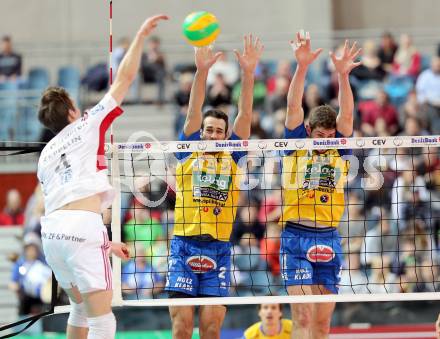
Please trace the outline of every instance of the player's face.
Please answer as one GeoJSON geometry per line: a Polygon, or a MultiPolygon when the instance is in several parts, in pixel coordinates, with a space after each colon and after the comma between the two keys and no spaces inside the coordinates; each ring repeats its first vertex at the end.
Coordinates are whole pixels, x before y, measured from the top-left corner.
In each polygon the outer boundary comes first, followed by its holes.
{"type": "Polygon", "coordinates": [[[278,304],[262,304],[260,309],[259,312],[259,316],[261,320],[264,325],[270,325],[275,324],[279,322],[282,316],[282,313],[280,309],[280,305],[278,304]]]}
{"type": "Polygon", "coordinates": [[[225,140],[226,138],[226,124],[224,120],[223,119],[219,119],[212,117],[207,117],[204,121],[204,128],[202,131],[201,139],[204,140],[225,140]]]}
{"type": "Polygon", "coordinates": [[[309,134],[311,138],[335,138],[336,134],[336,130],[334,129],[328,129],[321,127],[316,127],[312,130],[309,129],[309,134]]]}

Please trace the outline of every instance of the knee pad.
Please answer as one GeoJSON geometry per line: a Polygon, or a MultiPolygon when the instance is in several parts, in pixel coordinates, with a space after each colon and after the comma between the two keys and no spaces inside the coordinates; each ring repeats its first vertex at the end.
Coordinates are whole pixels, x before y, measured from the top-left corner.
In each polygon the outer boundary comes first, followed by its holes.
{"type": "Polygon", "coordinates": [[[81,303],[77,304],[71,301],[71,309],[68,320],[68,324],[75,327],[81,327],[85,328],[89,327],[88,324],[87,315],[85,309],[84,303],[81,303]]]}
{"type": "Polygon", "coordinates": [[[88,334],[88,339],[112,339],[115,337],[116,329],[116,320],[112,312],[98,317],[88,318],[89,331],[88,334]]]}

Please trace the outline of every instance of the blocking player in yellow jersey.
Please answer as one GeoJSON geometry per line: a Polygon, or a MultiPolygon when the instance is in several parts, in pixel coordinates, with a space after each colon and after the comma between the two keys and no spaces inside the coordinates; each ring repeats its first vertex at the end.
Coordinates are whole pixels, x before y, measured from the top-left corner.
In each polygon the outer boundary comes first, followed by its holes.
{"type": "MultiPolygon", "coordinates": [[[[283,194],[282,215],[280,222],[284,229],[281,235],[280,257],[283,279],[290,295],[338,293],[339,274],[342,261],[342,252],[337,227],[344,211],[344,184],[348,169],[348,161],[343,159],[344,155],[351,154],[349,150],[303,150],[287,152],[283,157],[283,194]]],[[[292,44],[297,62],[297,67],[288,92],[288,106],[285,124],[285,138],[322,138],[351,137],[353,130],[353,116],[354,102],[349,80],[349,72],[360,63],[354,62],[360,52],[354,43],[351,48],[347,40],[341,56],[330,53],[339,80],[339,113],[329,106],[325,105],[317,107],[310,112],[308,126],[304,125],[304,114],[302,103],[306,73],[309,66],[318,56],[323,49],[311,50],[309,33],[297,33],[296,40],[292,44]]],[[[332,313],[334,309],[334,303],[319,303],[315,304],[292,304],[291,309],[293,326],[291,338],[306,339],[328,338],[332,313]]]]}
{"type": "MultiPolygon", "coordinates": [[[[171,297],[227,296],[229,290],[231,257],[229,240],[236,212],[239,190],[239,181],[236,176],[241,162],[245,165],[245,152],[225,152],[209,153],[200,152],[175,154],[179,161],[176,171],[176,197],[174,235],[171,241],[166,289],[171,297]]],[[[216,140],[226,147],[230,144],[241,144],[243,139],[248,139],[250,135],[254,80],[254,72],[263,49],[259,39],[249,35],[244,37],[244,50],[242,54],[234,50],[242,72],[242,90],[236,119],[230,137],[228,133],[228,116],[220,110],[214,109],[202,114],[208,71],[221,55],[221,53],[214,54],[210,47],[195,48],[195,62],[197,69],[191,91],[188,112],[184,128],[179,138],[184,142],[194,140],[216,140]]],[[[224,306],[201,306],[199,310],[199,331],[201,338],[219,338],[226,309],[224,306]]],[[[186,339],[192,337],[194,318],[194,307],[170,307],[173,338],[186,339]]]]}
{"type": "Polygon", "coordinates": [[[258,314],[261,320],[261,321],[254,324],[244,331],[243,339],[291,339],[292,324],[291,320],[286,319],[282,319],[282,304],[262,304],[258,306],[258,314]]]}

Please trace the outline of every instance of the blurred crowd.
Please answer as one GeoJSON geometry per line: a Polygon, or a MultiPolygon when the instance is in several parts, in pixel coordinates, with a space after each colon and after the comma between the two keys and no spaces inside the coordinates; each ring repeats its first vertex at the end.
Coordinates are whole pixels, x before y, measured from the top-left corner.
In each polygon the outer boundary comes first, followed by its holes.
{"type": "MultiPolygon", "coordinates": [[[[380,189],[366,189],[363,169],[348,183],[345,216],[339,228],[343,241],[345,260],[341,273],[341,293],[373,293],[438,291],[440,287],[439,253],[440,211],[440,158],[438,148],[355,150],[361,164],[377,160],[384,182],[380,189]]],[[[433,56],[420,53],[410,37],[404,34],[397,40],[389,33],[384,33],[380,40],[367,40],[363,42],[362,64],[352,72],[351,79],[356,105],[354,135],[379,137],[400,135],[405,136],[440,134],[440,48],[433,56]]],[[[286,294],[280,275],[279,251],[281,230],[277,222],[280,215],[281,195],[279,176],[275,176],[270,189],[262,189],[264,163],[270,154],[259,164],[250,160],[248,167],[250,176],[259,180],[260,186],[250,191],[242,191],[231,240],[233,244],[232,295],[286,294]]],[[[122,239],[129,245],[133,258],[122,265],[122,286],[124,298],[137,299],[166,296],[163,291],[167,270],[167,257],[173,226],[174,190],[173,175],[167,175],[166,180],[135,184],[134,190],[154,201],[167,192],[166,199],[155,208],[147,208],[127,190],[122,195],[122,239]]],[[[294,61],[262,61],[256,72],[252,138],[283,138],[289,84],[296,66],[294,61]]],[[[28,267],[38,263],[38,267],[45,264],[41,252],[41,243],[37,241],[40,231],[39,218],[44,212],[41,190],[37,187],[31,198],[23,205],[18,191],[12,190],[7,193],[6,205],[0,215],[0,225],[19,225],[24,228],[24,248],[15,258],[11,288],[22,296],[33,298],[39,295],[26,281],[30,276],[28,267]]],[[[149,41],[138,80],[131,88],[135,98],[142,83],[156,83],[158,96],[153,102],[160,104],[171,101],[175,106],[175,136],[181,131],[186,116],[194,71],[192,64],[179,64],[170,69],[157,37],[149,41]],[[175,82],[176,91],[171,99],[166,97],[165,86],[171,79],[175,82]]],[[[238,65],[224,53],[224,57],[213,66],[208,78],[206,107],[223,108],[233,122],[240,92],[240,77],[238,65]]],[[[338,85],[332,62],[318,59],[308,73],[303,104],[306,120],[311,109],[327,102],[337,109],[338,85]]],[[[21,57],[13,51],[10,38],[4,36],[0,56],[0,88],[21,78],[21,57]]],[[[108,79],[107,64],[93,66],[84,76],[81,85],[90,90],[103,91],[107,86],[108,79]]],[[[113,75],[128,46],[127,39],[122,39],[114,51],[113,75]]],[[[0,134],[13,138],[9,129],[0,134]]],[[[24,78],[19,86],[31,86],[24,78]]],[[[105,215],[106,222],[110,223],[110,217],[105,215]]]]}

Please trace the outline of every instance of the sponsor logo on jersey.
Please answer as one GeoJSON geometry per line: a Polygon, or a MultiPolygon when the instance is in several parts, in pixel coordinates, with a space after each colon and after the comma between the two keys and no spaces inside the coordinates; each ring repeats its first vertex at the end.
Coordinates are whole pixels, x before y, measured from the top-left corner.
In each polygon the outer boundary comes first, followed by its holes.
{"type": "Polygon", "coordinates": [[[217,216],[218,215],[221,213],[222,209],[219,207],[215,207],[213,210],[213,214],[217,216]]]}
{"type": "Polygon", "coordinates": [[[217,265],[217,263],[212,259],[206,256],[191,256],[186,260],[186,264],[191,268],[194,273],[206,273],[216,269],[217,265]]]}
{"type": "Polygon", "coordinates": [[[327,203],[329,200],[329,196],[325,194],[323,195],[321,195],[320,200],[322,203],[327,203]]]}
{"type": "Polygon", "coordinates": [[[104,106],[100,104],[97,105],[91,109],[88,113],[93,116],[94,115],[104,110],[104,106]]]}
{"type": "Polygon", "coordinates": [[[310,247],[307,252],[307,259],[311,262],[330,262],[335,256],[335,254],[333,248],[329,246],[325,245],[315,245],[311,247],[310,247]]]}

